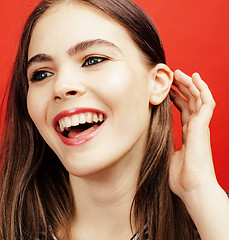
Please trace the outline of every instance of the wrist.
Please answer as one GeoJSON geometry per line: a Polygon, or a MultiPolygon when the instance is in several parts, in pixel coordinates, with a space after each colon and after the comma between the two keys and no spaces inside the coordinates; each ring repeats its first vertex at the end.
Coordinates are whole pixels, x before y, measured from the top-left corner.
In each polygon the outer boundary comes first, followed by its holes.
{"type": "Polygon", "coordinates": [[[227,195],[225,191],[220,187],[218,183],[213,184],[206,184],[201,186],[186,193],[183,197],[183,201],[190,215],[196,226],[201,237],[201,239],[205,240],[228,239],[229,232],[228,228],[229,224],[229,200],[227,195]],[[211,232],[208,230],[211,229],[211,232]]]}
{"type": "Polygon", "coordinates": [[[217,181],[213,181],[211,182],[197,186],[194,188],[188,190],[182,194],[181,199],[185,204],[187,208],[190,205],[195,204],[201,205],[201,202],[203,205],[205,201],[209,201],[209,198],[214,198],[222,194],[222,193],[226,195],[226,194],[222,188],[220,186],[217,181]]]}

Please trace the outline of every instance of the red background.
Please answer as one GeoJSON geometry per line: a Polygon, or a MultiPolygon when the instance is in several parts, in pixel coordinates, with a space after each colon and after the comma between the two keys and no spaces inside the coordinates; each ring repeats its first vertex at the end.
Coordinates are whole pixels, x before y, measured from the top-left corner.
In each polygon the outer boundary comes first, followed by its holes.
{"type": "MultiPolygon", "coordinates": [[[[211,138],[214,161],[217,176],[220,183],[223,188],[229,190],[229,177],[228,173],[229,165],[229,145],[228,141],[229,131],[229,111],[227,96],[229,96],[229,79],[227,75],[228,68],[229,44],[229,17],[228,13],[229,5],[229,0],[194,0],[190,1],[178,0],[151,0],[145,1],[139,0],[135,0],[151,17],[155,23],[158,29],[165,47],[168,65],[174,70],[179,68],[189,74],[198,71],[211,89],[217,104],[211,124],[211,138]]],[[[0,11],[0,32],[1,36],[0,40],[1,52],[0,64],[1,84],[0,92],[1,96],[6,82],[10,75],[10,72],[17,48],[17,44],[25,19],[39,0],[12,0],[10,1],[2,1],[0,11]]],[[[175,123],[179,122],[179,118],[176,110],[174,119],[175,123]]]]}

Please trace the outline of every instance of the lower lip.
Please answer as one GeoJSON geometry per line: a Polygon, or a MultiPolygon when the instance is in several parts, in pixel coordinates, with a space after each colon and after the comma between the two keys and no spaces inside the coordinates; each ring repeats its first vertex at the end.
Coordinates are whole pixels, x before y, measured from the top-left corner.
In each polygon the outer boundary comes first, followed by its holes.
{"type": "Polygon", "coordinates": [[[58,135],[64,144],[72,146],[75,145],[79,145],[85,143],[89,141],[97,135],[103,126],[104,123],[102,124],[95,129],[91,129],[93,130],[86,132],[85,134],[81,133],[83,134],[77,136],[73,138],[68,138],[62,135],[62,134],[58,132],[57,131],[58,135]]]}

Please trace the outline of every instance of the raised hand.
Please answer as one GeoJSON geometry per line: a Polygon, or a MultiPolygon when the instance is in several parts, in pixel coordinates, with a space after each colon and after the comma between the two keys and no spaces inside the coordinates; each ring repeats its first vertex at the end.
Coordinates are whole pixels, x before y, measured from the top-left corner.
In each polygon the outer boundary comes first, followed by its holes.
{"type": "Polygon", "coordinates": [[[171,99],[181,113],[183,144],[181,149],[173,154],[170,164],[170,178],[169,178],[171,190],[182,199],[200,234],[202,240],[224,240],[229,239],[229,201],[227,196],[217,182],[213,165],[211,149],[209,123],[211,119],[215,105],[214,100],[208,87],[205,82],[201,79],[198,73],[194,73],[191,78],[177,69],[174,73],[174,83],[170,93],[171,99]]]}
{"type": "Polygon", "coordinates": [[[180,197],[183,198],[185,193],[192,191],[207,184],[211,184],[216,183],[216,181],[212,159],[210,139],[209,123],[211,119],[215,105],[215,103],[208,87],[201,79],[198,73],[195,73],[190,77],[178,70],[174,72],[174,81],[173,85],[178,88],[172,88],[170,94],[172,101],[181,113],[183,144],[181,149],[174,154],[171,160],[170,171],[170,184],[172,191],[180,197]]]}

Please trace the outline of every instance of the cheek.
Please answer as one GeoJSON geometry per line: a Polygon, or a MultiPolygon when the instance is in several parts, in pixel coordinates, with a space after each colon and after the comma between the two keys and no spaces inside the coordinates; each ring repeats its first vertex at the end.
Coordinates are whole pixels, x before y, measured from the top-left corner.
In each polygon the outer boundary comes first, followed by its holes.
{"type": "Polygon", "coordinates": [[[146,106],[148,106],[148,93],[147,84],[146,80],[143,75],[135,72],[126,65],[122,63],[119,64],[117,63],[114,68],[113,64],[112,67],[105,70],[100,74],[93,76],[94,81],[95,85],[93,84],[99,97],[108,105],[113,109],[121,109],[128,106],[128,108],[140,106],[142,104],[146,103],[146,106]]]}
{"type": "Polygon", "coordinates": [[[34,90],[29,88],[27,98],[27,106],[29,114],[32,120],[39,130],[39,126],[42,126],[43,118],[44,120],[44,97],[43,99],[39,91],[34,91],[34,90]]]}
{"type": "Polygon", "coordinates": [[[27,106],[29,114],[37,129],[43,138],[52,149],[52,143],[55,141],[51,138],[50,138],[52,131],[50,127],[52,123],[53,122],[49,121],[47,116],[48,114],[47,110],[48,108],[49,98],[45,96],[44,92],[39,89],[29,89],[27,97],[27,106]]]}
{"type": "Polygon", "coordinates": [[[27,106],[29,114],[32,120],[34,121],[35,116],[36,114],[34,113],[36,113],[35,109],[36,105],[37,107],[36,102],[34,98],[32,93],[31,95],[31,91],[29,88],[27,98],[27,106]]]}
{"type": "Polygon", "coordinates": [[[146,77],[144,73],[140,72],[135,72],[127,67],[122,65],[120,65],[111,71],[103,72],[103,76],[96,78],[97,85],[96,86],[98,95],[102,100],[108,107],[110,109],[113,123],[111,124],[119,128],[117,132],[121,133],[126,132],[127,128],[131,131],[136,131],[136,126],[138,126],[138,129],[143,129],[148,128],[148,124],[150,116],[149,109],[149,101],[148,86],[146,77]]]}

